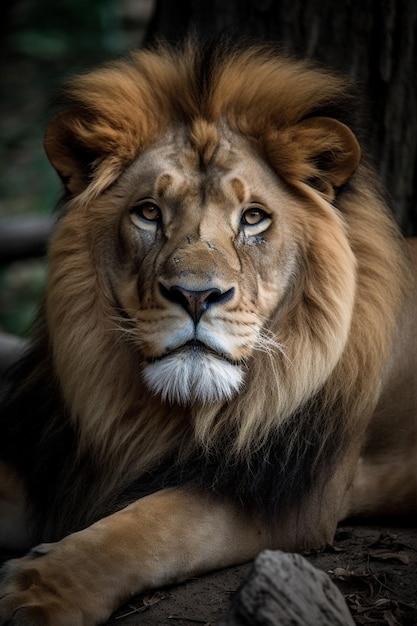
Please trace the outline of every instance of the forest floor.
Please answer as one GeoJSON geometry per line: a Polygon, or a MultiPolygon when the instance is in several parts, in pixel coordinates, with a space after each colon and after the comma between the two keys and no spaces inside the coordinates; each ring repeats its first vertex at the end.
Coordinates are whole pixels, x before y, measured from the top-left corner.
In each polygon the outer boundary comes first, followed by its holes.
{"type": "MultiPolygon", "coordinates": [[[[417,626],[417,527],[392,527],[345,525],[339,526],[333,546],[305,556],[313,565],[327,573],[343,594],[356,624],[361,625],[371,624],[375,626],[417,626]]],[[[228,609],[233,594],[241,584],[249,570],[250,564],[224,570],[191,580],[185,583],[139,596],[120,609],[107,624],[114,626],[191,626],[195,625],[212,626],[228,609]]]]}

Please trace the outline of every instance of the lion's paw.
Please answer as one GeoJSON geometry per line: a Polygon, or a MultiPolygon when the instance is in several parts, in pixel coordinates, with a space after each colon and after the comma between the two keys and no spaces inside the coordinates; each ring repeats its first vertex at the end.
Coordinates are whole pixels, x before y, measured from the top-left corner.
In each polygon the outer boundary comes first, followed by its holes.
{"type": "Polygon", "coordinates": [[[77,598],[71,585],[70,576],[64,571],[51,567],[46,556],[50,550],[47,546],[40,546],[32,551],[28,556],[7,562],[0,570],[0,626],[80,626],[91,622],[85,621],[81,611],[77,605],[77,598]],[[75,603],[71,602],[71,595],[75,598],[75,603]]]}

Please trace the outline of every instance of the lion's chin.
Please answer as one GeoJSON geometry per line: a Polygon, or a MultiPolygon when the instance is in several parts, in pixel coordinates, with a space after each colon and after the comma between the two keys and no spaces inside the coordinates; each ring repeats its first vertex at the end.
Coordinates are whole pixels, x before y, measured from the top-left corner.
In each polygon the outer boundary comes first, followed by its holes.
{"type": "Polygon", "coordinates": [[[145,366],[144,371],[144,378],[149,389],[164,400],[173,404],[190,405],[197,403],[202,404],[210,404],[227,401],[237,394],[243,383],[244,375],[240,367],[212,354],[202,351],[184,350],[179,352],[175,352],[145,366]]]}

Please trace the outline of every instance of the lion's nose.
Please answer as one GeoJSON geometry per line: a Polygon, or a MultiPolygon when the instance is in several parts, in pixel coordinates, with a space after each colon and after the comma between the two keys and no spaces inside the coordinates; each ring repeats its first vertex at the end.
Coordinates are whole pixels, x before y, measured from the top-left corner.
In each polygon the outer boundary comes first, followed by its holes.
{"type": "Polygon", "coordinates": [[[171,302],[179,304],[191,317],[196,325],[204,312],[213,306],[222,304],[232,299],[234,295],[234,287],[225,291],[215,287],[207,290],[192,290],[179,286],[174,286],[167,288],[160,283],[160,292],[162,296],[171,302]]]}

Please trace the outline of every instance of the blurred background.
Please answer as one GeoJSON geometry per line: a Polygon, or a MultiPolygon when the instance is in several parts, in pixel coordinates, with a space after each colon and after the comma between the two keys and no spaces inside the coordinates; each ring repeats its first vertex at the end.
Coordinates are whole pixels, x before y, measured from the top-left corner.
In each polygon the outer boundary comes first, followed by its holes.
{"type": "Polygon", "coordinates": [[[116,56],[142,43],[153,6],[153,0],[62,0],[58,3],[53,0],[3,0],[0,45],[1,80],[0,103],[0,227],[3,235],[0,240],[0,330],[19,335],[25,334],[32,320],[38,299],[44,285],[45,263],[44,258],[31,258],[30,247],[39,243],[30,241],[30,233],[38,233],[40,238],[48,231],[52,210],[59,198],[60,188],[56,173],[51,167],[43,151],[43,133],[49,117],[54,93],[67,77],[116,56]],[[14,243],[16,218],[23,218],[22,249],[14,243]],[[36,221],[25,221],[34,216],[36,221]]]}
{"type": "Polygon", "coordinates": [[[0,345],[3,334],[24,335],[32,320],[45,278],[44,245],[50,227],[52,210],[59,197],[59,183],[43,152],[42,141],[44,129],[51,114],[53,95],[67,77],[118,56],[153,39],[156,34],[174,41],[191,31],[208,34],[223,30],[277,40],[284,49],[330,66],[354,78],[367,105],[368,144],[385,185],[393,212],[403,232],[407,234],[417,233],[417,41],[417,2],[411,0],[240,0],[59,0],[3,0],[0,45],[1,92],[0,111],[0,345]]]}

